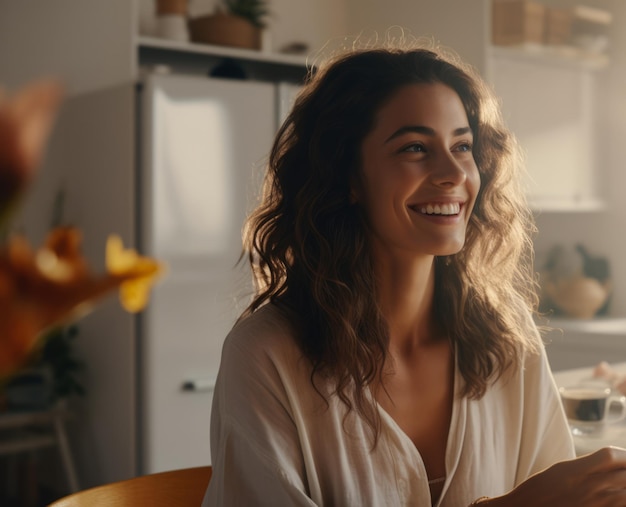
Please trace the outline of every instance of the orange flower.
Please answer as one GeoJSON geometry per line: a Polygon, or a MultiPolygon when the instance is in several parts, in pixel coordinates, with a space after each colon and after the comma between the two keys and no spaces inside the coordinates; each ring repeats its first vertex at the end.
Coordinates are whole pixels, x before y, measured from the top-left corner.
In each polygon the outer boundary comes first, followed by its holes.
{"type": "Polygon", "coordinates": [[[6,376],[22,366],[37,345],[39,336],[52,327],[69,321],[91,310],[98,301],[119,287],[122,304],[126,310],[135,312],[143,309],[147,303],[149,292],[155,280],[163,271],[163,266],[153,259],[139,256],[135,251],[124,249],[120,239],[114,235],[108,239],[106,250],[108,273],[104,275],[94,275],[80,251],[81,236],[78,230],[69,226],[52,230],[43,247],[34,252],[22,236],[12,236],[4,248],[0,250],[0,377],[6,376]]]}

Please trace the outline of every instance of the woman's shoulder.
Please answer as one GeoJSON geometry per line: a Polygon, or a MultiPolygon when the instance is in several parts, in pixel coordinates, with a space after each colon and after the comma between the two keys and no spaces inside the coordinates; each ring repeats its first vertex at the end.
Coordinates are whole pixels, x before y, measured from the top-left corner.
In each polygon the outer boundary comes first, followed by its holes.
{"type": "Polygon", "coordinates": [[[294,327],[282,310],[270,303],[265,305],[254,312],[240,319],[225,339],[223,350],[224,355],[233,354],[251,357],[270,356],[274,357],[284,355],[288,356],[301,355],[296,339],[294,327]]]}
{"type": "Polygon", "coordinates": [[[268,395],[287,406],[291,404],[287,393],[295,390],[299,392],[306,391],[310,384],[311,364],[298,346],[293,326],[283,312],[271,304],[267,304],[253,313],[244,317],[238,321],[226,338],[223,347],[215,395],[222,400],[230,400],[222,408],[222,412],[232,412],[240,409],[234,399],[241,400],[242,393],[246,393],[247,405],[252,397],[258,401],[267,399],[268,395]]]}

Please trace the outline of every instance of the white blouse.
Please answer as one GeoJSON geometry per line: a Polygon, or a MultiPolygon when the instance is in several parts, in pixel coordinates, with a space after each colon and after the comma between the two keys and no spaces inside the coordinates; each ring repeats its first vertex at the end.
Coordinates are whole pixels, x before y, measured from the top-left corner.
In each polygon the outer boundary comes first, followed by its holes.
{"type": "MultiPolygon", "coordinates": [[[[275,307],[267,305],[237,325],[225,340],[213,403],[211,426],[211,447],[213,474],[202,505],[208,506],[431,506],[428,478],[419,451],[391,417],[380,407],[382,427],[377,446],[372,451],[370,427],[353,411],[346,415],[346,408],[336,396],[329,396],[327,404],[313,388],[310,380],[311,366],[297,346],[289,323],[275,307]]],[[[508,492],[531,475],[559,461],[575,457],[574,446],[544,351],[524,360],[524,367],[494,383],[480,401],[459,396],[463,380],[457,368],[455,374],[455,396],[445,458],[446,480],[437,505],[441,507],[463,507],[482,496],[498,496],[508,492]]]]}

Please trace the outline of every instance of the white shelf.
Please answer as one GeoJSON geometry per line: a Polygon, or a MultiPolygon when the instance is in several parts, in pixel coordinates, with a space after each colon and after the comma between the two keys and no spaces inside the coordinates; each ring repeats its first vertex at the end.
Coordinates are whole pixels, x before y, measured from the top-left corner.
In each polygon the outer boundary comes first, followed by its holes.
{"type": "Polygon", "coordinates": [[[600,335],[624,335],[626,338],[626,317],[602,317],[591,319],[579,319],[557,318],[549,319],[548,326],[552,328],[563,330],[565,332],[573,332],[600,335]]]}
{"type": "Polygon", "coordinates": [[[306,56],[284,54],[271,52],[266,52],[255,50],[187,42],[182,42],[155,37],[139,36],[137,42],[139,48],[144,48],[174,51],[183,53],[203,55],[219,57],[227,57],[245,60],[284,65],[307,67],[307,60],[306,56]]]}
{"type": "Polygon", "coordinates": [[[604,54],[585,52],[575,47],[565,46],[547,46],[536,44],[525,44],[514,46],[490,46],[488,51],[491,56],[497,58],[515,59],[520,60],[548,65],[558,65],[578,68],[582,70],[597,71],[607,68],[610,62],[610,58],[604,54]]]}
{"type": "Polygon", "coordinates": [[[566,213],[579,212],[583,213],[594,212],[606,211],[606,204],[603,200],[596,198],[572,199],[568,199],[558,198],[552,199],[544,197],[540,198],[533,198],[532,195],[529,199],[529,206],[534,212],[541,213],[566,213]]]}

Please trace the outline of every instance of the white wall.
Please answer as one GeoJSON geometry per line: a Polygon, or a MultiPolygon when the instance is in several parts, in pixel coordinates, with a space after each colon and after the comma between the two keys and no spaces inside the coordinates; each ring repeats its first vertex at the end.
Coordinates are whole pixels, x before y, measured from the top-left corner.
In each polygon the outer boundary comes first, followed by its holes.
{"type": "Polygon", "coordinates": [[[127,0],[88,1],[64,0],[47,1],[33,0],[0,0],[0,83],[11,90],[26,82],[44,75],[52,75],[61,79],[66,84],[68,93],[80,93],[117,85],[127,81],[132,72],[133,54],[131,50],[133,41],[133,32],[131,28],[135,26],[134,5],[127,0]]]}
{"type": "Polygon", "coordinates": [[[375,31],[380,35],[385,34],[389,27],[401,27],[409,30],[414,36],[432,38],[435,42],[455,51],[466,61],[481,71],[486,70],[485,48],[490,36],[490,17],[489,0],[469,0],[465,1],[453,0],[388,0],[384,1],[372,0],[347,0],[347,26],[349,34],[368,33],[375,31]]]}

